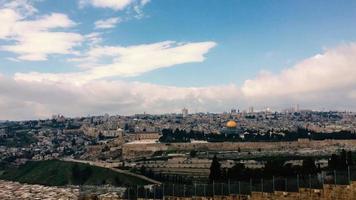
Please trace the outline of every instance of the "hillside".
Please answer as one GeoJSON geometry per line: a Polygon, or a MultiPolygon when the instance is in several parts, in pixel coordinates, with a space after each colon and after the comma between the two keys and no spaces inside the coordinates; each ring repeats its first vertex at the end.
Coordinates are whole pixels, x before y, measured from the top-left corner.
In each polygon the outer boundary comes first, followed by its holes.
{"type": "Polygon", "coordinates": [[[101,185],[108,184],[117,186],[130,185],[137,185],[150,184],[145,180],[144,180],[124,174],[119,173],[109,169],[78,163],[55,160],[50,160],[46,161],[34,161],[28,162],[18,168],[13,168],[5,170],[0,176],[0,179],[22,182],[22,183],[39,184],[52,186],[75,185],[101,185]]]}

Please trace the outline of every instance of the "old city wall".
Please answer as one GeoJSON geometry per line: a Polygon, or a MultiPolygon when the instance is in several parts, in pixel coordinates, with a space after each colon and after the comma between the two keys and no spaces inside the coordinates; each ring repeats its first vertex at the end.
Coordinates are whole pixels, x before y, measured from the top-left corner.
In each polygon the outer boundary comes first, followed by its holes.
{"type": "Polygon", "coordinates": [[[356,140],[325,140],[321,141],[314,141],[304,142],[306,141],[298,142],[299,141],[291,142],[234,142],[212,143],[174,143],[170,144],[170,148],[178,150],[191,150],[196,149],[200,150],[221,151],[235,151],[239,148],[242,150],[255,150],[259,148],[266,150],[277,150],[292,149],[309,148],[313,149],[334,146],[340,146],[346,149],[355,148],[356,140]]]}
{"type": "Polygon", "coordinates": [[[198,200],[233,200],[356,200],[356,182],[351,183],[353,184],[347,185],[324,185],[324,189],[307,189],[303,188],[298,191],[300,192],[287,192],[277,191],[273,193],[268,193],[254,192],[250,195],[239,196],[237,195],[224,196],[206,197],[193,197],[188,198],[178,197],[167,197],[164,199],[173,200],[193,200],[191,199],[198,200]]]}
{"type": "Polygon", "coordinates": [[[128,143],[123,145],[123,155],[126,159],[138,157],[144,157],[153,155],[154,152],[161,151],[166,151],[170,150],[183,151],[197,150],[204,151],[236,151],[239,149],[242,151],[250,151],[254,150],[261,149],[261,151],[278,151],[306,149],[316,150],[325,149],[333,147],[342,148],[352,150],[356,150],[356,140],[325,140],[321,141],[305,141],[283,142],[233,142],[211,143],[178,143],[164,144],[160,143],[138,144],[132,144],[128,143]]]}
{"type": "Polygon", "coordinates": [[[159,143],[139,144],[133,144],[127,143],[129,144],[124,144],[122,150],[122,154],[123,158],[127,159],[139,157],[146,157],[150,156],[154,154],[154,152],[161,151],[166,151],[168,150],[168,146],[165,144],[159,143]]]}

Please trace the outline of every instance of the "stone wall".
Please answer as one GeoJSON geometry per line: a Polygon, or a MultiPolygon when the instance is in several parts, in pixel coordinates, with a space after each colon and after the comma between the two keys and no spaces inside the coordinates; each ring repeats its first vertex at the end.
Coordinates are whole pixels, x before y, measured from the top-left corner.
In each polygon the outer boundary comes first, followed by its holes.
{"type": "Polygon", "coordinates": [[[236,151],[239,149],[242,151],[255,151],[258,149],[262,151],[267,151],[294,152],[301,151],[304,149],[310,151],[310,150],[321,151],[331,151],[341,149],[356,150],[356,140],[325,140],[321,141],[311,141],[307,142],[303,141],[283,142],[233,142],[211,143],[176,143],[166,144],[158,143],[140,144],[136,144],[128,143],[123,145],[123,157],[127,159],[139,157],[145,157],[153,155],[156,151],[166,151],[170,150],[183,151],[199,150],[200,151],[236,151]]]}

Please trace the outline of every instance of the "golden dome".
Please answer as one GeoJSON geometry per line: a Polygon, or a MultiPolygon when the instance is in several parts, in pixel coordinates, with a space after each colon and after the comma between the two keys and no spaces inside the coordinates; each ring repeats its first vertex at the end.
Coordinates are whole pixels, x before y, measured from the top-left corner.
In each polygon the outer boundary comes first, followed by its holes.
{"type": "Polygon", "coordinates": [[[237,123],[235,121],[231,120],[227,122],[226,125],[227,128],[236,128],[237,127],[237,123]]]}

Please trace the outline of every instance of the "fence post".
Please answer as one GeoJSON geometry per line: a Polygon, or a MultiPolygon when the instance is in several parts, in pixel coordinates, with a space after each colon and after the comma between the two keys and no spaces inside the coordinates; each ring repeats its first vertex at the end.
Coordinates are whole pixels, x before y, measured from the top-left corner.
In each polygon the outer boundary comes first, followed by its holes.
{"type": "Polygon", "coordinates": [[[162,199],[164,200],[165,198],[165,187],[163,182],[162,189],[162,199]]]}
{"type": "Polygon", "coordinates": [[[297,174],[297,189],[299,193],[300,184],[299,186],[299,174],[297,174]]]}
{"type": "Polygon", "coordinates": [[[221,183],[221,195],[223,196],[224,195],[224,191],[223,186],[224,188],[224,183],[221,183]]]}
{"type": "Polygon", "coordinates": [[[275,190],[275,178],[276,177],[272,176],[272,187],[273,193],[275,190]]]}
{"type": "Polygon", "coordinates": [[[231,194],[230,183],[230,179],[228,179],[228,194],[230,195],[231,194]]]}
{"type": "Polygon", "coordinates": [[[127,190],[128,192],[128,200],[130,200],[130,188],[129,186],[127,190]]]}
{"type": "Polygon", "coordinates": [[[175,194],[174,195],[175,191],[175,187],[174,186],[176,185],[173,184],[172,194],[173,198],[175,194]]]}
{"type": "Polygon", "coordinates": [[[240,181],[238,181],[238,194],[241,195],[241,190],[240,181]]]}
{"type": "Polygon", "coordinates": [[[156,185],[154,185],[153,188],[154,192],[153,190],[154,194],[153,193],[154,197],[153,195],[154,199],[153,197],[154,200],[156,199],[156,185]]]}
{"type": "Polygon", "coordinates": [[[197,194],[195,193],[197,193],[196,189],[197,191],[196,187],[196,183],[194,183],[194,195],[195,199],[194,197],[195,200],[197,198],[197,194]]]}
{"type": "Polygon", "coordinates": [[[215,185],[213,180],[213,198],[215,195],[215,185]]]}
{"type": "Polygon", "coordinates": [[[348,166],[348,184],[351,184],[351,175],[350,166],[348,166]]]}
{"type": "Polygon", "coordinates": [[[311,190],[312,186],[311,179],[311,174],[309,174],[309,192],[310,196],[312,192],[311,190]]]}
{"type": "Polygon", "coordinates": [[[252,194],[252,179],[250,177],[250,191],[252,194]]]}
{"type": "Polygon", "coordinates": [[[139,191],[138,193],[139,189],[138,187],[140,186],[136,185],[136,197],[138,200],[139,196],[139,191]]]}
{"type": "Polygon", "coordinates": [[[309,187],[310,191],[312,187],[311,178],[311,174],[309,174],[309,187]]]}
{"type": "Polygon", "coordinates": [[[334,184],[335,186],[337,181],[336,174],[336,170],[334,170],[334,184]]]}
{"type": "Polygon", "coordinates": [[[206,184],[203,184],[204,188],[204,195],[206,198],[206,184]]]}
{"type": "Polygon", "coordinates": [[[186,195],[186,187],[184,183],[183,188],[183,197],[187,196],[186,195]]]}

